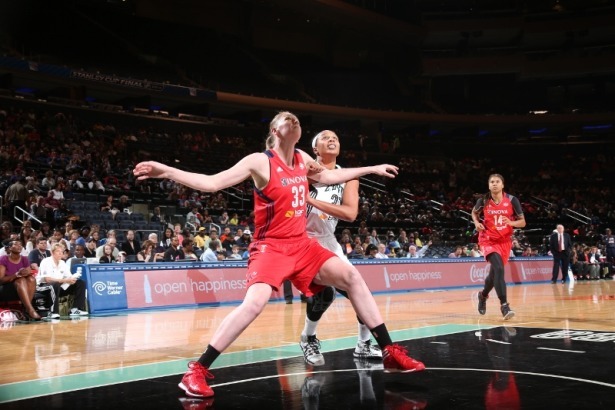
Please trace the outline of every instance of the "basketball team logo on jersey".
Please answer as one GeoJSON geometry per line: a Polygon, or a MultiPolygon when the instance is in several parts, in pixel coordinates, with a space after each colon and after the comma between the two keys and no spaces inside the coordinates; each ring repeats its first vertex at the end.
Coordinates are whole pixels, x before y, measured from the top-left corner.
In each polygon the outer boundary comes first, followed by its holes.
{"type": "Polygon", "coordinates": [[[307,182],[307,176],[302,175],[298,176],[281,178],[280,181],[282,186],[287,186],[295,184],[300,184],[306,182],[307,182]]]}

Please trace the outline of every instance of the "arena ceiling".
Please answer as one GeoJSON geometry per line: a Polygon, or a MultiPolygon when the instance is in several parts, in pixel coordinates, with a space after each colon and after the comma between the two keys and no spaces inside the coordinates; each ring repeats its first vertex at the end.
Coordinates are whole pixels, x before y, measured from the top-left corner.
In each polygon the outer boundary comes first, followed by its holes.
{"type": "MultiPolygon", "coordinates": [[[[615,101],[615,0],[346,0],[175,0],[73,0],[56,2],[66,6],[122,14],[189,27],[196,27],[237,38],[258,49],[284,53],[297,52],[313,55],[337,67],[358,67],[367,62],[379,62],[398,75],[406,88],[439,96],[448,93],[473,95],[476,89],[501,89],[501,99],[520,85],[542,83],[549,100],[555,102],[579,95],[615,101]]],[[[10,6],[5,3],[0,22],[4,25],[23,25],[18,16],[37,1],[25,0],[10,6]]],[[[490,117],[485,122],[493,132],[506,132],[512,123],[528,120],[513,118],[499,125],[490,117]]],[[[118,90],[101,86],[97,93],[103,98],[119,100],[118,90]]],[[[171,98],[160,101],[156,95],[154,104],[184,105],[186,101],[171,98]]],[[[442,129],[459,127],[457,119],[440,121],[442,129]]],[[[570,114],[583,113],[584,107],[566,106],[570,114]]],[[[130,37],[130,26],[117,35],[130,37]]],[[[433,122],[430,116],[419,121],[422,125],[433,122]]],[[[447,108],[436,108],[435,114],[448,113],[447,108]]],[[[613,115],[602,116],[600,122],[609,121],[613,115]]],[[[227,114],[238,109],[230,105],[227,114]]],[[[473,133],[485,131],[475,126],[473,133]]],[[[580,128],[583,121],[573,118],[580,128]]],[[[137,101],[145,96],[133,96],[137,101]]]]}

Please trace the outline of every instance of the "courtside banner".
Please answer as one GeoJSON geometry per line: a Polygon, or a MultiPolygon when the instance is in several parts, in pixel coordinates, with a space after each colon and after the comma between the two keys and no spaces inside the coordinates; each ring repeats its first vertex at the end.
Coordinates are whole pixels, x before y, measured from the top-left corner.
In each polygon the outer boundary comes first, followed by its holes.
{"type": "MultiPolygon", "coordinates": [[[[246,262],[212,263],[188,263],[119,264],[97,265],[88,265],[86,271],[88,278],[88,296],[91,314],[108,310],[136,309],[175,306],[240,302],[246,293],[246,262]]],[[[455,260],[443,259],[439,260],[429,259],[408,260],[404,259],[352,261],[361,273],[372,292],[405,291],[429,289],[481,286],[489,272],[490,264],[479,258],[464,258],[455,260]]],[[[551,281],[552,258],[516,258],[506,265],[505,276],[506,283],[526,283],[551,281]]],[[[281,289],[272,293],[272,300],[284,299],[281,289]]],[[[294,297],[299,292],[293,287],[294,297]]]]}
{"type": "Polygon", "coordinates": [[[122,310],[127,308],[126,291],[126,285],[124,281],[124,272],[121,264],[101,264],[99,265],[85,265],[87,281],[87,297],[89,305],[89,312],[94,313],[107,310],[122,310]]]}
{"type": "MultiPolygon", "coordinates": [[[[224,302],[241,301],[245,295],[247,282],[246,277],[246,266],[239,267],[176,269],[152,270],[131,270],[125,272],[125,279],[127,287],[127,300],[128,308],[141,308],[178,305],[203,304],[212,304],[224,302]]],[[[278,297],[277,293],[274,297],[278,297]]]]}
{"type": "MultiPolygon", "coordinates": [[[[463,261],[439,261],[435,263],[429,263],[425,258],[420,262],[405,262],[401,260],[370,262],[353,262],[361,273],[372,292],[381,292],[403,290],[413,290],[477,286],[482,285],[489,272],[490,264],[482,259],[474,258],[463,261]]],[[[505,268],[505,279],[507,283],[523,283],[551,280],[552,260],[548,259],[542,260],[527,258],[528,259],[511,261],[505,268]]]]}

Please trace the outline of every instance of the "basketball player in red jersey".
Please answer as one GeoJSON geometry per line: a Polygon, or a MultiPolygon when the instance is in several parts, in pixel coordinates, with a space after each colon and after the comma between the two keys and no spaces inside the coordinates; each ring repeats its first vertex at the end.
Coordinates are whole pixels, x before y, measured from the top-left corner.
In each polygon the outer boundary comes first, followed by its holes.
{"type": "Polygon", "coordinates": [[[352,265],[344,262],[332,252],[323,248],[315,239],[308,238],[306,231],[306,198],[309,194],[308,179],[325,184],[334,184],[358,178],[371,173],[392,178],[397,174],[397,167],[387,164],[359,168],[325,169],[317,164],[308,154],[295,148],[301,136],[301,128],[297,117],[289,112],[279,112],[270,123],[267,147],[274,147],[262,153],[254,153],[245,157],[232,167],[215,175],[206,175],[188,172],[152,161],[138,163],[132,172],[141,180],[149,178],[167,178],[201,191],[214,192],[237,184],[250,177],[254,180],[255,214],[255,228],[254,239],[250,245],[247,279],[247,291],[242,304],[235,308],[222,322],[215,332],[205,352],[197,361],[189,363],[189,369],[179,385],[190,397],[212,397],[214,393],[205,378],[212,378],[209,368],[216,358],[255,320],[270,299],[273,289],[278,289],[284,280],[289,280],[308,298],[329,285],[346,291],[357,314],[369,328],[383,352],[383,364],[386,372],[409,372],[425,370],[424,364],[409,357],[403,347],[393,344],[374,299],[358,270],[352,265]]]}
{"type": "Polygon", "coordinates": [[[504,186],[504,178],[499,174],[491,174],[488,179],[489,193],[478,199],[472,211],[472,218],[476,228],[479,232],[478,242],[485,259],[491,264],[489,273],[485,281],[484,289],[478,293],[478,310],[481,315],[486,314],[486,303],[489,293],[494,287],[501,304],[501,311],[505,321],[514,317],[515,313],[510,307],[507,300],[504,265],[508,262],[512,245],[513,228],[522,228],[526,226],[524,215],[518,198],[503,192],[504,186]],[[483,216],[482,223],[479,219],[481,211],[483,216]]]}

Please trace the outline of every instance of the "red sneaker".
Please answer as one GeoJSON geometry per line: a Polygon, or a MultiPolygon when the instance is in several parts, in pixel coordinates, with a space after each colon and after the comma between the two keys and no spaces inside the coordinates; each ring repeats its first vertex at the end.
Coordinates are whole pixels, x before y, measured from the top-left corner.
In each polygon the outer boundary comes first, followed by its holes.
{"type": "Polygon", "coordinates": [[[193,361],[188,364],[189,370],[184,375],[181,381],[178,385],[181,389],[185,391],[188,396],[195,397],[212,397],[214,393],[207,383],[206,378],[214,379],[214,375],[209,372],[209,370],[198,362],[193,361]]]}
{"type": "Polygon", "coordinates": [[[425,365],[421,362],[413,359],[407,355],[407,350],[401,346],[396,344],[386,346],[383,352],[384,373],[406,373],[410,372],[421,371],[425,369],[425,365]]]}

